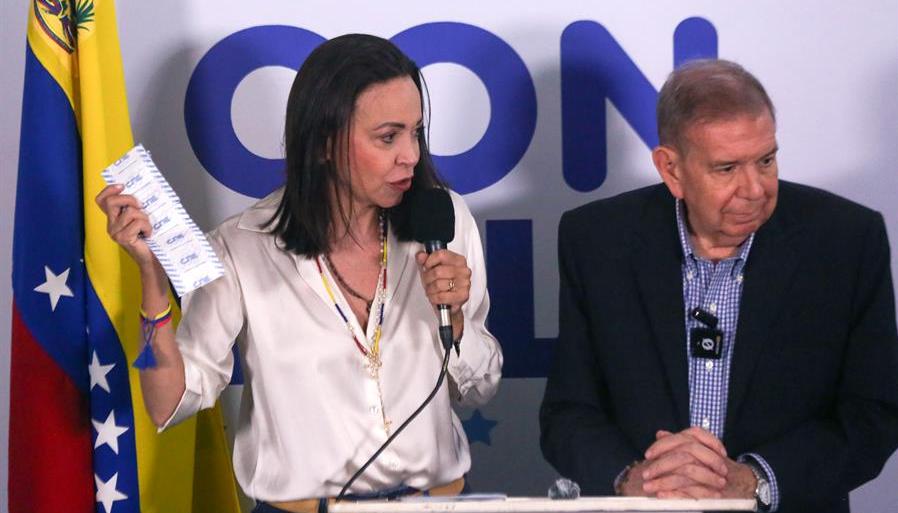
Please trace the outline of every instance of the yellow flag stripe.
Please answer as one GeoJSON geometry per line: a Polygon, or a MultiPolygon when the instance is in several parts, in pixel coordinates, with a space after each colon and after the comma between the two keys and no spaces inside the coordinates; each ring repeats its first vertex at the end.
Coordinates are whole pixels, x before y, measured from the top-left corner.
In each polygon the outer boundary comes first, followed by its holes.
{"type": "MultiPolygon", "coordinates": [[[[85,228],[85,263],[90,280],[114,327],[129,362],[135,358],[138,351],[140,330],[137,313],[140,302],[139,275],[135,264],[106,234],[105,217],[92,199],[106,186],[99,172],[133,146],[117,32],[114,4],[109,1],[99,0],[94,3],[94,22],[78,34],[77,67],[79,74],[80,92],[85,228]]],[[[190,511],[193,490],[191,484],[195,436],[195,422],[190,422],[159,436],[144,409],[138,371],[128,368],[134,416],[139,491],[142,511],[190,511]]]]}
{"type": "Polygon", "coordinates": [[[75,91],[75,80],[77,80],[77,63],[70,54],[49,39],[47,31],[39,20],[34,10],[38,3],[32,1],[32,6],[29,12],[27,30],[27,37],[29,45],[37,58],[42,65],[60,86],[70,102],[80,129],[79,108],[75,91]]]}

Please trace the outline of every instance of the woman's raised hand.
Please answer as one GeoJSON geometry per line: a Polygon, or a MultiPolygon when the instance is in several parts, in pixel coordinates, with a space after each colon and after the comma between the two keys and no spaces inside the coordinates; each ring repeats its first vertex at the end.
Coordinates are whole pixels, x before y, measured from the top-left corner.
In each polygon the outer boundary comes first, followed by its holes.
{"type": "Polygon", "coordinates": [[[107,218],[107,231],[110,237],[122,247],[142,269],[157,265],[155,257],[143,238],[152,234],[152,227],[147,214],[142,210],[138,201],[134,196],[122,194],[123,186],[116,184],[107,186],[96,196],[95,200],[107,218]]]}

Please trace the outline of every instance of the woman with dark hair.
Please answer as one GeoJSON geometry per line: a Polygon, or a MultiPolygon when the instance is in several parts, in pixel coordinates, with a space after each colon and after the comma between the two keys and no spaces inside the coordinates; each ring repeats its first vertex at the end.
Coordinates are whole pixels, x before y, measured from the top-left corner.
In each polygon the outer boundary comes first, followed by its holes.
{"type": "MultiPolygon", "coordinates": [[[[246,494],[260,502],[256,511],[314,511],[331,497],[424,399],[439,373],[443,354],[433,305],[447,304],[460,353],[451,355],[448,380],[431,403],[356,481],[349,491],[356,498],[423,492],[458,494],[470,465],[469,446],[452,404],[481,405],[494,394],[501,374],[502,351],[484,325],[489,307],[481,242],[475,222],[459,194],[450,193],[455,212],[455,237],[448,248],[428,255],[411,239],[408,203],[418,191],[445,186],[433,168],[424,136],[421,82],[419,68],[389,41],[369,35],[346,35],[321,44],[305,61],[290,91],[285,124],[287,184],[245,211],[223,223],[208,236],[225,268],[225,276],[183,297],[183,318],[176,332],[168,325],[158,327],[150,344],[158,365],[140,372],[145,404],[154,422],[164,429],[213,404],[230,380],[235,341],[243,358],[245,382],[234,447],[234,473],[246,494]]],[[[120,186],[109,186],[96,199],[108,217],[108,232],[139,264],[143,288],[141,313],[151,321],[168,308],[166,275],[142,238],[152,232],[148,217],[120,186]]]]}

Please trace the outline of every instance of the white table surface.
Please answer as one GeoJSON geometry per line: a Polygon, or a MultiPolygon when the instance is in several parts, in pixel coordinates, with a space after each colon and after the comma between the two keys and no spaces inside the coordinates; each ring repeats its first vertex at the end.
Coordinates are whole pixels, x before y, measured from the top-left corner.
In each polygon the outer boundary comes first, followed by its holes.
{"type": "Polygon", "coordinates": [[[666,512],[675,513],[717,511],[755,511],[756,501],[749,499],[721,499],[681,500],[628,497],[584,497],[574,500],[552,500],[545,498],[510,497],[502,499],[476,500],[438,497],[440,498],[420,498],[398,501],[375,501],[347,502],[330,505],[329,511],[333,513],[399,513],[432,512],[487,513],[516,512],[532,513],[545,512],[575,512],[579,513],[598,512],[666,512]]]}

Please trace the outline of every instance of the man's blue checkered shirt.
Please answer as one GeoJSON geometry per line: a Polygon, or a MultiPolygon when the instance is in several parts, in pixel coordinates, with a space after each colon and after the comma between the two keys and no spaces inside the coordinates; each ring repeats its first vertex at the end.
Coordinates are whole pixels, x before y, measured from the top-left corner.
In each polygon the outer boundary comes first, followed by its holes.
{"type": "MultiPolygon", "coordinates": [[[[741,245],[737,255],[717,262],[710,261],[695,254],[686,230],[683,201],[678,200],[675,207],[678,231],[684,257],[682,267],[684,315],[687,338],[685,342],[688,361],[690,412],[690,425],[703,427],[719,438],[723,439],[728,395],[728,389],[743,283],[743,270],[754,239],[754,233],[741,245]],[[692,317],[690,313],[697,306],[719,318],[717,328],[723,332],[722,354],[720,359],[695,358],[691,356],[688,337],[691,329],[704,327],[702,323],[692,317]]],[[[773,499],[771,509],[775,512],[779,504],[779,494],[775,476],[772,469],[762,457],[752,452],[738,457],[741,462],[751,457],[763,470],[770,484],[773,499]]]]}

